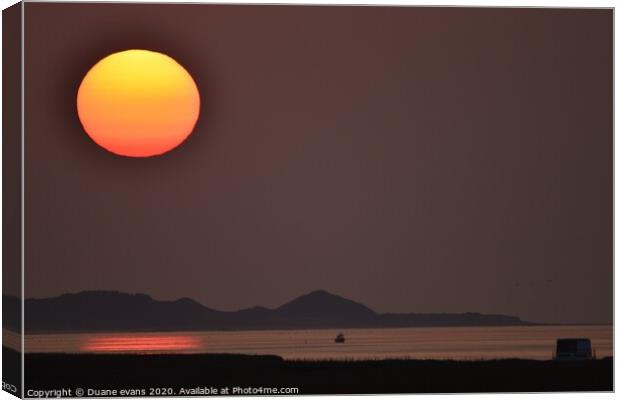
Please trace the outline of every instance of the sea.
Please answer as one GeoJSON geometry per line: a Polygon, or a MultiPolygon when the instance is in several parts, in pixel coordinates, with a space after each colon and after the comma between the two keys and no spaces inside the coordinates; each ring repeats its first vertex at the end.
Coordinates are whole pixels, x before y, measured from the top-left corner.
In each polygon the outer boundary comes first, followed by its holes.
{"type": "MultiPolygon", "coordinates": [[[[473,360],[514,358],[547,360],[553,357],[556,339],[561,338],[590,338],[597,358],[613,356],[613,325],[550,325],[544,326],[475,327],[424,327],[385,329],[341,329],[283,330],[241,331],[97,333],[29,334],[23,339],[26,353],[119,353],[142,354],[229,353],[278,355],[286,359],[297,360],[437,359],[473,360]],[[336,343],[334,339],[341,332],[345,337],[345,343],[336,343]]],[[[21,347],[19,336],[3,329],[3,345],[15,348],[21,347]]]]}

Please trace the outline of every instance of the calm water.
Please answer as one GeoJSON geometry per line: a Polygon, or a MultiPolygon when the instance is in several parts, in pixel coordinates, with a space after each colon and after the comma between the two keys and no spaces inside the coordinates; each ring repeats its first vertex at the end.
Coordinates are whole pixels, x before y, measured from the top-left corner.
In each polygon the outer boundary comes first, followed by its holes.
{"type": "MultiPolygon", "coordinates": [[[[26,335],[25,344],[26,352],[107,353],[221,353],[276,354],[288,359],[371,359],[394,358],[439,359],[486,359],[515,357],[533,359],[551,359],[556,338],[585,337],[591,338],[597,357],[612,356],[612,326],[548,326],[544,327],[495,327],[360,329],[343,330],[347,341],[342,344],[333,343],[338,330],[255,331],[225,332],[120,333],[114,334],[54,334],[26,335]]],[[[12,342],[4,330],[4,343],[12,342]]]]}

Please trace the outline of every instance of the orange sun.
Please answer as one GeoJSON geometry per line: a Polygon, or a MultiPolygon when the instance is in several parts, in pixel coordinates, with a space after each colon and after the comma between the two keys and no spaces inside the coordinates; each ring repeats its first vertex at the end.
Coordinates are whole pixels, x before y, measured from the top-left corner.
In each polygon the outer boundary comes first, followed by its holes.
{"type": "Polygon", "coordinates": [[[159,155],[168,152],[182,143],[193,130],[199,115],[200,97],[197,86],[191,76],[182,66],[169,56],[160,53],[144,50],[128,50],[109,55],[101,60],[91,68],[85,76],[78,90],[77,99],[78,116],[86,132],[98,145],[115,154],[131,157],[146,157],[159,155]]]}

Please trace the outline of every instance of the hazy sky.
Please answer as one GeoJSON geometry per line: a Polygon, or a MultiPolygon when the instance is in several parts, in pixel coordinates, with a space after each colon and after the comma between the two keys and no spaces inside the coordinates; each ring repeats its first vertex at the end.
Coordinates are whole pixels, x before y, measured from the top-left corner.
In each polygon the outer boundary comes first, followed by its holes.
{"type": "Polygon", "coordinates": [[[612,320],[612,10],[589,10],[173,5],[63,4],[25,4],[26,210],[26,297],[43,297],[90,289],[108,289],[147,293],[159,299],[191,297],[210,307],[228,310],[257,305],[275,306],[319,287],[361,302],[378,311],[510,313],[532,321],[607,322],[612,320]],[[87,70],[103,56],[132,47],[160,51],[177,59],[195,78],[203,99],[200,120],[189,140],[168,155],[150,159],[121,158],[101,149],[84,134],[75,111],[76,89],[87,70]]]}

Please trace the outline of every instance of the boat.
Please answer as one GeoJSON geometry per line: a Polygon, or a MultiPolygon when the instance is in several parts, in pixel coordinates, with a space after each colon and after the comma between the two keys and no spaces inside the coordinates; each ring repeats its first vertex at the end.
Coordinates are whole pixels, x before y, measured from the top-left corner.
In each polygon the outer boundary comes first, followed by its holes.
{"type": "Polygon", "coordinates": [[[345,342],[345,338],[343,334],[344,333],[339,333],[334,340],[336,344],[337,343],[343,343],[345,342]]]}

